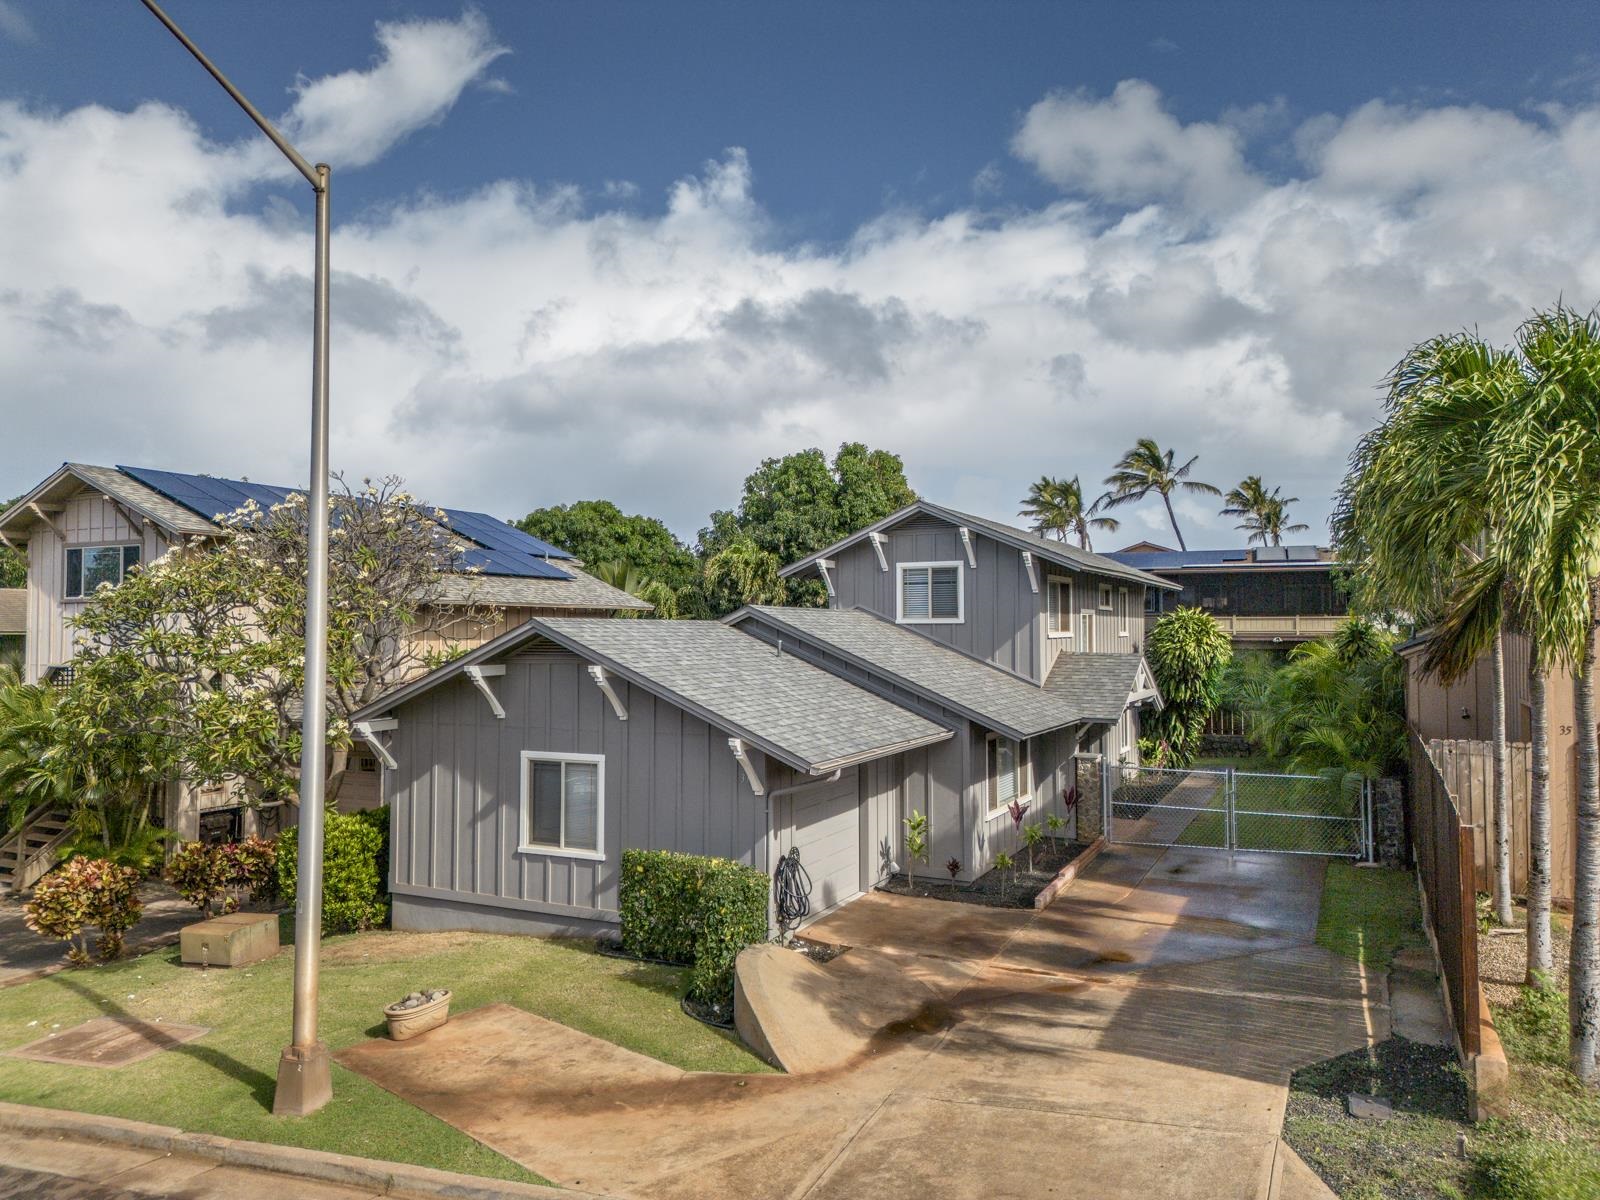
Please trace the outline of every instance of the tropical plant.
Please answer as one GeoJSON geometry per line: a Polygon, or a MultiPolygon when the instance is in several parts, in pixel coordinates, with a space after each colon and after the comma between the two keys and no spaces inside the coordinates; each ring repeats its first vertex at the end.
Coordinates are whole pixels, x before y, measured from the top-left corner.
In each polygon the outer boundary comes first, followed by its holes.
{"type": "Polygon", "coordinates": [[[1220,700],[1223,677],[1232,656],[1231,642],[1214,617],[1198,608],[1179,608],[1160,617],[1147,634],[1145,651],[1163,701],[1161,709],[1144,717],[1144,727],[1152,744],[1165,745],[1165,758],[1172,766],[1187,767],[1197,755],[1206,722],[1220,700]]]}
{"type": "Polygon", "coordinates": [[[907,855],[907,880],[908,890],[914,891],[914,880],[915,864],[919,861],[927,865],[929,859],[929,825],[927,816],[919,811],[913,810],[903,821],[905,829],[904,844],[907,855]]]}
{"type": "Polygon", "coordinates": [[[1066,825],[1065,819],[1056,814],[1052,814],[1046,817],[1046,826],[1052,839],[1059,838],[1066,825]]]}
{"type": "Polygon", "coordinates": [[[1246,544],[1281,545],[1284,534],[1307,531],[1310,527],[1303,523],[1292,523],[1288,521],[1287,505],[1300,502],[1298,497],[1281,497],[1281,488],[1266,489],[1259,475],[1251,475],[1227,493],[1221,515],[1243,518],[1235,528],[1248,532],[1246,544]]]}
{"type": "Polygon", "coordinates": [[[1188,478],[1199,456],[1192,457],[1180,467],[1172,450],[1163,451],[1152,438],[1140,438],[1132,448],[1124,454],[1104,482],[1111,490],[1097,507],[1114,507],[1144,499],[1152,493],[1160,495],[1174,534],[1183,550],[1187,548],[1172,506],[1171,497],[1174,490],[1220,496],[1221,490],[1211,484],[1188,478]]]}
{"type": "Polygon", "coordinates": [[[216,902],[220,900],[223,914],[237,911],[242,893],[254,900],[267,899],[277,891],[274,842],[252,836],[240,842],[211,845],[197,841],[185,843],[174,853],[166,868],[166,879],[182,897],[209,917],[216,902]]]}
{"type": "Polygon", "coordinates": [[[1019,515],[1028,518],[1035,532],[1064,541],[1072,536],[1085,551],[1092,549],[1091,532],[1097,528],[1112,532],[1120,528],[1120,522],[1114,518],[1098,515],[1107,502],[1104,495],[1087,507],[1079,478],[1053,478],[1046,476],[1029,486],[1029,495],[1024,499],[1019,515]]]}
{"type": "Polygon", "coordinates": [[[738,538],[707,559],[704,573],[706,589],[715,610],[730,611],[746,604],[781,604],[785,597],[784,585],[779,575],[780,565],[777,556],[759,546],[751,538],[738,538]]]}
{"type": "Polygon", "coordinates": [[[1393,772],[1404,761],[1406,742],[1404,714],[1404,664],[1393,652],[1393,636],[1360,617],[1349,619],[1332,640],[1300,643],[1281,665],[1265,654],[1247,656],[1240,671],[1230,679],[1231,698],[1248,717],[1253,736],[1265,755],[1288,762],[1293,769],[1311,772],[1331,770],[1374,778],[1393,772]]]}
{"type": "Polygon", "coordinates": [[[947,871],[950,875],[953,881],[960,872],[962,868],[962,862],[957,858],[952,856],[945,865],[947,871]]]}
{"type": "Polygon", "coordinates": [[[1036,848],[1045,840],[1045,833],[1037,823],[1027,827],[1023,832],[1023,840],[1028,852],[1028,870],[1030,874],[1034,871],[1035,855],[1036,848]]]}
{"type": "MultiPolygon", "coordinates": [[[[649,576],[633,564],[622,560],[615,560],[592,565],[589,569],[591,574],[601,581],[653,605],[655,617],[662,619],[676,619],[681,611],[678,592],[665,582],[649,576]]],[[[627,611],[621,615],[632,617],[643,615],[633,611],[627,611]]]]}
{"type": "Polygon", "coordinates": [[[1002,885],[1002,899],[1006,896],[1014,879],[1014,859],[1008,852],[999,852],[994,859],[994,869],[1001,873],[1002,885]]]}
{"type": "Polygon", "coordinates": [[[103,962],[120,956],[126,931],[140,919],[143,905],[138,896],[139,873],[134,869],[99,860],[76,857],[42,878],[35,887],[32,899],[23,906],[27,927],[40,935],[69,942],[68,961],[75,966],[89,965],[88,929],[95,926],[100,930],[95,951],[103,962]]]}
{"type": "Polygon", "coordinates": [[[4,797],[6,829],[16,828],[30,809],[42,804],[64,804],[81,789],[81,781],[59,757],[60,732],[57,716],[58,691],[47,686],[19,684],[13,680],[0,688],[0,797],[4,797]]]}

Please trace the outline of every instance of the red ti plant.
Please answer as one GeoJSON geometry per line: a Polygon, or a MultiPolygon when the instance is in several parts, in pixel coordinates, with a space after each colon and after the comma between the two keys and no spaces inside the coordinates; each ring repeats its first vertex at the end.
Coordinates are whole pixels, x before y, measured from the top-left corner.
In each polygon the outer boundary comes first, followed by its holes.
{"type": "Polygon", "coordinates": [[[1025,817],[1030,808],[1030,804],[1019,799],[1011,802],[1008,806],[1007,810],[1014,823],[1014,827],[1019,834],[1025,817]]]}

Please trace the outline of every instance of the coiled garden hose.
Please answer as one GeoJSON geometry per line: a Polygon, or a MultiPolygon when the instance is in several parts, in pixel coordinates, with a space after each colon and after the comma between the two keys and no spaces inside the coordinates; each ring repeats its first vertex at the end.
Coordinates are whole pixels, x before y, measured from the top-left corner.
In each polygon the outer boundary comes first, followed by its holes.
{"type": "Polygon", "coordinates": [[[798,848],[793,848],[779,859],[774,878],[776,912],[780,928],[787,930],[802,921],[810,912],[809,898],[812,888],[811,879],[801,864],[798,848]]]}

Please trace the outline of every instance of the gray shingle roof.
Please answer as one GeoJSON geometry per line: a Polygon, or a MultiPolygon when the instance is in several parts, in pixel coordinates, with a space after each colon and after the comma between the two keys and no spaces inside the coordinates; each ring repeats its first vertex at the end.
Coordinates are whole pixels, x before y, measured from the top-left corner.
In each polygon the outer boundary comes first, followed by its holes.
{"type": "Polygon", "coordinates": [[[1172,582],[1099,554],[1082,550],[1063,542],[1046,538],[1017,527],[920,500],[871,526],[858,531],[843,540],[783,568],[780,574],[790,577],[812,568],[818,559],[829,557],[868,534],[889,529],[916,513],[928,513],[956,525],[979,531],[995,539],[1038,554],[1042,559],[1075,569],[1123,579],[1167,591],[1180,590],[1172,582]]]}
{"type": "Polygon", "coordinates": [[[470,601],[503,607],[603,609],[649,612],[652,606],[632,595],[611,586],[563,561],[560,569],[573,578],[565,580],[552,580],[503,576],[450,576],[441,581],[441,598],[446,603],[464,604],[470,601]]]}
{"type": "Polygon", "coordinates": [[[981,724],[1013,737],[1026,738],[1081,721],[1087,715],[1080,704],[936,642],[919,633],[859,610],[754,606],[745,611],[808,641],[831,649],[977,720],[981,724]]]}
{"type": "Polygon", "coordinates": [[[1117,721],[1126,706],[1130,695],[1135,691],[1143,658],[1138,654],[1063,653],[1057,659],[1044,685],[1046,691],[1078,706],[1081,711],[1099,721],[1117,721]]]}
{"type": "Polygon", "coordinates": [[[0,589],[0,635],[23,634],[26,630],[26,603],[27,591],[24,587],[12,589],[0,589]]]}
{"type": "Polygon", "coordinates": [[[86,464],[68,463],[68,468],[84,480],[104,493],[148,515],[161,524],[180,533],[195,535],[214,535],[219,532],[217,526],[183,506],[170,500],[153,489],[113,468],[86,464]]]}

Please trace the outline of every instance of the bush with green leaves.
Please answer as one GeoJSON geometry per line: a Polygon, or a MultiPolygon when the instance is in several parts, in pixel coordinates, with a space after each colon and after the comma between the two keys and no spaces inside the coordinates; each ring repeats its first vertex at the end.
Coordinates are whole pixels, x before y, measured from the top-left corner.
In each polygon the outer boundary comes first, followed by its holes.
{"type": "Polygon", "coordinates": [[[173,855],[166,868],[166,879],[184,899],[209,916],[220,899],[222,913],[237,912],[242,894],[255,901],[268,899],[277,894],[276,847],[272,841],[252,836],[240,842],[211,845],[197,841],[184,843],[173,855]]]}
{"type": "Polygon", "coordinates": [[[69,942],[68,961],[77,967],[89,964],[88,929],[99,928],[95,952],[103,962],[120,956],[126,931],[140,920],[143,905],[138,896],[139,871],[106,861],[76,857],[45,876],[36,885],[32,899],[23,907],[28,928],[44,936],[69,942]]]}
{"type": "Polygon", "coordinates": [[[768,939],[769,882],[764,872],[724,859],[665,851],[625,850],[622,855],[619,906],[623,946],[629,954],[690,965],[688,996],[703,1003],[728,1004],[732,1002],[734,961],[742,948],[768,939]]]}
{"type": "Polygon", "coordinates": [[[1143,717],[1143,730],[1155,747],[1162,765],[1188,767],[1198,754],[1205,723],[1220,701],[1224,675],[1232,655],[1230,638],[1213,617],[1199,608],[1179,608],[1161,617],[1149,631],[1144,648],[1162,697],[1164,707],[1143,717]]]}
{"type": "Polygon", "coordinates": [[[1525,1136],[1490,1138],[1472,1152],[1472,1195],[1489,1200],[1590,1200],[1600,1194],[1600,1155],[1579,1140],[1566,1143],[1525,1136]]]}
{"type": "MultiPolygon", "coordinates": [[[[374,819],[365,815],[326,812],[324,818],[322,934],[326,935],[381,927],[388,915],[388,904],[377,862],[384,842],[374,819]]],[[[291,907],[297,897],[298,825],[280,834],[277,840],[276,868],[278,891],[291,907]]]]}

